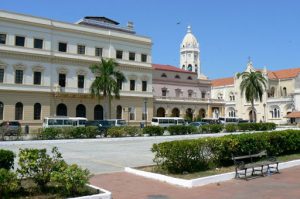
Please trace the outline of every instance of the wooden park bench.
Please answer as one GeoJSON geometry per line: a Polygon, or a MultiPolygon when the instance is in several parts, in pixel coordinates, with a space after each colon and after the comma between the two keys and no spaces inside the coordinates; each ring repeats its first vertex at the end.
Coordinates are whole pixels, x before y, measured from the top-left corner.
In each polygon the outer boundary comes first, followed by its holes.
{"type": "Polygon", "coordinates": [[[257,171],[261,176],[265,176],[266,173],[279,173],[279,171],[278,167],[279,163],[276,158],[277,157],[268,157],[267,152],[265,151],[261,151],[260,153],[254,154],[249,153],[249,155],[237,156],[233,156],[232,154],[232,160],[234,161],[235,167],[235,178],[241,178],[241,176],[245,176],[244,177],[247,181],[247,170],[248,170],[252,169],[251,176],[257,175],[257,171]],[[253,162],[253,159],[259,159],[259,161],[257,162],[253,162]],[[248,164],[244,162],[247,160],[248,164]]]}

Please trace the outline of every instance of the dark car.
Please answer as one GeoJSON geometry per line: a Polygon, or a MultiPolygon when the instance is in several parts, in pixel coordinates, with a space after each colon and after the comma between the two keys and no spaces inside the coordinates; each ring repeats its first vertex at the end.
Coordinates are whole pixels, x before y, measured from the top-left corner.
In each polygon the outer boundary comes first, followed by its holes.
{"type": "Polygon", "coordinates": [[[100,120],[93,120],[91,121],[87,121],[85,125],[86,127],[91,126],[97,127],[100,135],[106,137],[107,133],[107,130],[112,127],[116,125],[115,124],[114,121],[100,120]]]}
{"type": "Polygon", "coordinates": [[[18,135],[21,131],[21,124],[17,121],[5,121],[0,124],[0,131],[1,135],[8,136],[18,135]]]}
{"type": "Polygon", "coordinates": [[[203,125],[207,125],[209,123],[203,122],[192,122],[187,125],[198,127],[199,127],[203,125]]]}

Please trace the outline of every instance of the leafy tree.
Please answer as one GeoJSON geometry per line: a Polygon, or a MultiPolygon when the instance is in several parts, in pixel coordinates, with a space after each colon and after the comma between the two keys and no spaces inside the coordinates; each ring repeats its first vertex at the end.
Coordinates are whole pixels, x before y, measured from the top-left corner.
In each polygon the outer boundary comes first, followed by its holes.
{"type": "Polygon", "coordinates": [[[242,96],[244,93],[245,95],[246,100],[251,102],[252,118],[255,123],[256,121],[255,122],[254,102],[255,100],[259,100],[262,101],[262,97],[264,92],[266,89],[267,85],[267,81],[266,79],[260,71],[254,71],[256,72],[251,71],[250,72],[246,72],[240,73],[237,74],[237,78],[242,78],[242,81],[240,85],[241,92],[242,96]]]}
{"type": "Polygon", "coordinates": [[[94,64],[90,67],[91,72],[95,75],[95,79],[92,84],[90,88],[91,95],[94,96],[98,97],[100,100],[101,94],[104,98],[105,104],[104,117],[107,118],[111,118],[111,101],[113,98],[118,99],[120,98],[120,90],[119,83],[125,81],[125,77],[122,72],[116,70],[117,66],[118,66],[117,62],[113,59],[104,59],[102,58],[100,63],[94,64]],[[108,111],[108,116],[107,114],[108,111]]]}

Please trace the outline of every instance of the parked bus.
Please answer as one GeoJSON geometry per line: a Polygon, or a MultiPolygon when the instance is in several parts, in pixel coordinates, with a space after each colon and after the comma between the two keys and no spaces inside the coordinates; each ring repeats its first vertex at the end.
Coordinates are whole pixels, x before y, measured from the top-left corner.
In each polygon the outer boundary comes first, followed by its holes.
{"type": "Polygon", "coordinates": [[[225,117],[227,118],[223,117],[219,117],[219,120],[221,124],[233,123],[237,124],[239,122],[240,118],[234,117],[225,117]]]}
{"type": "Polygon", "coordinates": [[[203,122],[205,122],[209,124],[219,124],[220,122],[221,121],[217,118],[204,118],[200,120],[203,122]]]}
{"type": "Polygon", "coordinates": [[[84,127],[87,120],[87,118],[81,117],[68,117],[59,116],[55,117],[48,117],[44,118],[43,124],[43,128],[54,128],[71,127],[84,127]]]}
{"type": "Polygon", "coordinates": [[[155,126],[166,127],[174,125],[185,125],[185,122],[183,118],[177,117],[153,117],[152,120],[151,125],[155,126]]]}

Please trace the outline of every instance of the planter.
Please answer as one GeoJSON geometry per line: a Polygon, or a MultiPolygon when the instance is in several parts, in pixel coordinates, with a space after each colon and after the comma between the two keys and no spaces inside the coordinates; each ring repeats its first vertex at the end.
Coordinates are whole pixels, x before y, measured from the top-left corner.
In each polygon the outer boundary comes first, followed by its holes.
{"type": "MultiPolygon", "coordinates": [[[[234,179],[235,175],[235,172],[223,173],[224,174],[215,175],[199,178],[189,180],[172,177],[156,173],[148,172],[132,168],[126,167],[125,168],[125,172],[151,179],[156,180],[174,185],[181,186],[181,187],[190,188],[207,185],[213,183],[218,183],[234,179]]],[[[279,170],[288,168],[300,165],[300,159],[296,160],[294,160],[286,162],[280,163],[279,166],[279,170]]],[[[248,171],[251,172],[251,170],[248,171]]]]}
{"type": "Polygon", "coordinates": [[[104,189],[102,189],[98,187],[91,185],[86,185],[88,186],[99,191],[101,193],[87,196],[75,197],[69,199],[112,199],[112,195],[111,192],[108,191],[104,189]]]}

